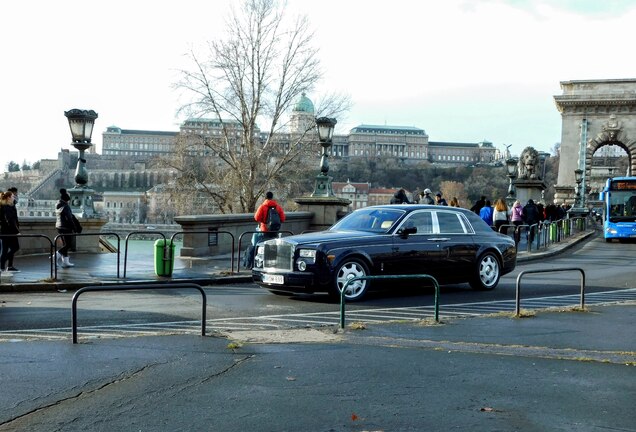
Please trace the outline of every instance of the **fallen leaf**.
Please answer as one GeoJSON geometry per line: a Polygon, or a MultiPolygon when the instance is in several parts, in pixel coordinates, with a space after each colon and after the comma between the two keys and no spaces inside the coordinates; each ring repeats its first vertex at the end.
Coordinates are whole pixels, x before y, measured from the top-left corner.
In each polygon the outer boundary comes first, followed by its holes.
{"type": "Polygon", "coordinates": [[[358,420],[358,416],[354,413],[352,413],[351,418],[352,421],[354,421],[358,420]]]}
{"type": "Polygon", "coordinates": [[[484,407],[479,410],[482,412],[497,412],[500,411],[496,409],[491,407],[484,407]]]}

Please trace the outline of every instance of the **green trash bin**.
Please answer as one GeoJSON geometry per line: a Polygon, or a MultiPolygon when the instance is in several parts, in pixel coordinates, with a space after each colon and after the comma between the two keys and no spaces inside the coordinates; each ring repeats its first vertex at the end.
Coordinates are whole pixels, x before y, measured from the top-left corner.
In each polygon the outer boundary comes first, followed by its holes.
{"type": "Polygon", "coordinates": [[[170,277],[173,271],[174,261],[175,244],[169,240],[161,239],[157,239],[154,244],[155,272],[157,276],[170,277]]]}
{"type": "Polygon", "coordinates": [[[556,242],[557,240],[557,231],[558,233],[557,224],[555,223],[551,223],[550,226],[549,230],[550,240],[552,242],[556,242]]]}

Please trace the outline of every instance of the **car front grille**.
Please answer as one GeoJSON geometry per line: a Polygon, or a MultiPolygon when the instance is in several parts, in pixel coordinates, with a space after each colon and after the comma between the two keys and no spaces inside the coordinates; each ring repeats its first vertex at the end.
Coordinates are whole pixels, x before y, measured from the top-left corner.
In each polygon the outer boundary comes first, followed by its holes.
{"type": "Polygon", "coordinates": [[[280,270],[291,271],[293,268],[293,257],[294,249],[292,244],[276,239],[278,240],[269,241],[265,243],[264,254],[264,270],[280,270]]]}

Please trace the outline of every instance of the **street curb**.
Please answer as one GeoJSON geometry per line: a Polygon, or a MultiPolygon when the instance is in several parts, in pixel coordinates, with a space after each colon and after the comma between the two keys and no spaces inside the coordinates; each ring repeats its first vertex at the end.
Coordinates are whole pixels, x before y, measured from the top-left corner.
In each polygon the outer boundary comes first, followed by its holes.
{"type": "Polygon", "coordinates": [[[517,257],[517,262],[527,262],[534,261],[554,256],[559,254],[566,250],[567,250],[580,243],[587,240],[595,234],[596,234],[596,231],[591,231],[584,234],[576,238],[570,242],[562,242],[559,247],[556,247],[550,250],[540,252],[536,252],[524,253],[524,255],[517,257]]]}

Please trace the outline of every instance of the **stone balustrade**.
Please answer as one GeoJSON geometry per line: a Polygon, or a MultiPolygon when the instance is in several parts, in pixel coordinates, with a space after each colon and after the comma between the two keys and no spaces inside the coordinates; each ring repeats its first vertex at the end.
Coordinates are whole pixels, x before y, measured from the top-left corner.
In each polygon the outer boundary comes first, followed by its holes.
{"type": "MultiPolygon", "coordinates": [[[[53,242],[58,234],[55,227],[56,217],[25,217],[19,219],[21,232],[20,241],[20,249],[17,255],[22,255],[42,253],[49,253],[52,240],[53,242]]],[[[96,253],[101,252],[98,239],[103,226],[108,221],[100,218],[80,218],[80,223],[83,229],[82,234],[92,234],[77,237],[76,247],[78,252],[87,252],[96,253]]]]}
{"type": "MultiPolygon", "coordinates": [[[[182,226],[183,245],[179,255],[191,257],[217,255],[232,252],[231,236],[225,233],[230,232],[235,238],[235,248],[239,247],[239,237],[244,233],[256,230],[257,224],[254,220],[254,214],[242,213],[240,214],[225,214],[182,216],[175,217],[175,221],[182,226]]],[[[286,221],[282,224],[281,231],[286,231],[298,234],[308,230],[314,217],[313,212],[286,212],[286,221]]],[[[241,243],[241,248],[245,248],[251,240],[251,234],[244,234],[241,243]]],[[[177,239],[182,235],[177,235],[177,239]]]]}

